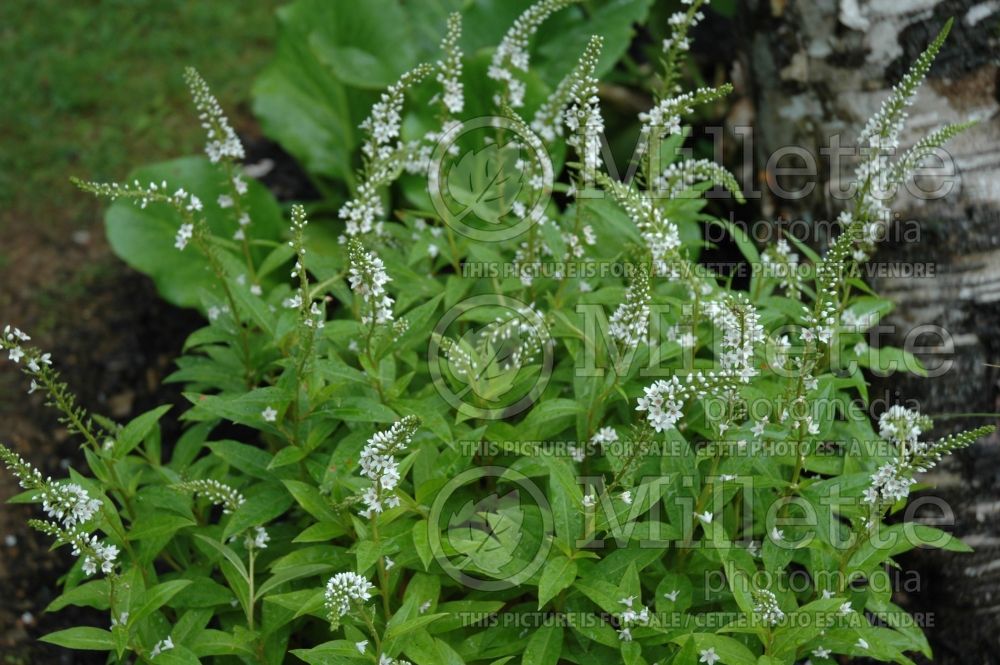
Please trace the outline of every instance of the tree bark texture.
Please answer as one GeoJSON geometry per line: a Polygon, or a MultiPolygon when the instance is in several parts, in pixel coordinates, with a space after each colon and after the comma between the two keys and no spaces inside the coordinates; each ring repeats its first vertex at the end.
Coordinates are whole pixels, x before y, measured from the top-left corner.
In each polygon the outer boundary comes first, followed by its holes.
{"type": "MultiPolygon", "coordinates": [[[[930,380],[895,374],[878,383],[872,397],[887,403],[915,400],[927,414],[994,413],[1000,411],[998,384],[1000,355],[1000,0],[749,0],[740,6],[745,38],[736,74],[752,101],[756,171],[763,181],[774,180],[767,158],[784,146],[801,146],[818,158],[818,186],[805,198],[790,200],[764,193],[763,215],[817,221],[834,219],[846,202],[835,199],[824,184],[850,178],[851,168],[834,173],[820,151],[837,134],[843,145],[853,146],[859,130],[950,17],[955,24],[912,108],[900,149],[904,149],[943,123],[977,119],[979,124],[947,144],[960,180],[947,196],[926,201],[904,192],[892,207],[901,216],[873,260],[873,264],[923,266],[925,277],[881,275],[873,278],[876,288],[898,304],[887,323],[896,327],[883,341],[929,347],[920,353],[932,366],[950,358],[951,369],[930,380]],[[915,332],[925,324],[941,327],[947,334],[915,332]]],[[[927,493],[943,498],[955,512],[956,533],[977,550],[972,556],[924,550],[908,555],[902,563],[920,572],[920,592],[897,596],[908,610],[933,614],[933,624],[927,628],[939,664],[1000,663],[1000,437],[995,435],[952,458],[926,480],[936,486],[927,493]]],[[[997,421],[996,417],[938,419],[940,431],[997,421]]],[[[937,176],[917,179],[925,192],[944,181],[937,176]]]]}

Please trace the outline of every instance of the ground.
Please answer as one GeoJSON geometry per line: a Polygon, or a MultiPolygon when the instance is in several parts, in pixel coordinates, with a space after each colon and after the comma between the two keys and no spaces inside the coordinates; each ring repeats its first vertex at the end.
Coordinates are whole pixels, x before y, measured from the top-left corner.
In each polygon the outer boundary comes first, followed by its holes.
{"type": "MultiPolygon", "coordinates": [[[[58,367],[89,409],[123,420],[163,402],[177,402],[176,390],[160,384],[188,332],[199,324],[197,315],[173,309],[159,300],[149,280],[128,269],[112,255],[104,239],[101,216],[105,204],[75,190],[67,178],[72,175],[98,180],[125,178],[132,166],[197,152],[203,139],[181,78],[184,66],[193,65],[203,73],[245,137],[257,134],[247,103],[254,76],[270,55],[277,0],[198,2],[140,0],[68,3],[57,0],[9,0],[0,4],[0,60],[5,64],[0,107],[0,287],[0,323],[9,322],[31,331],[39,345],[53,351],[58,367]]],[[[86,663],[84,656],[35,642],[40,635],[81,622],[100,626],[106,616],[68,611],[46,616],[42,611],[54,594],[52,583],[66,567],[69,553],[48,551],[48,543],[23,525],[31,510],[23,506],[3,506],[0,515],[0,664],[86,663]]],[[[24,379],[5,362],[0,363],[0,438],[48,474],[65,475],[64,464],[78,466],[78,442],[69,437],[37,396],[26,397],[24,379]]],[[[0,502],[18,491],[8,476],[0,473],[0,502]]]]}

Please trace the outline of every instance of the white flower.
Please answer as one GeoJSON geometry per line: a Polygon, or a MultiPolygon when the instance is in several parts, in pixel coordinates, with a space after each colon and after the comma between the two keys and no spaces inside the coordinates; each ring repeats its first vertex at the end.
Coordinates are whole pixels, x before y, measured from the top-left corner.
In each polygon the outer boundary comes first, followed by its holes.
{"type": "Polygon", "coordinates": [[[849,614],[852,610],[852,602],[848,601],[843,603],[838,610],[838,615],[845,616],[849,614]]]}
{"type": "Polygon", "coordinates": [[[277,410],[270,406],[268,406],[263,410],[261,414],[263,419],[267,422],[275,422],[278,414],[277,410]]]}
{"type": "Polygon", "coordinates": [[[23,350],[18,346],[14,346],[9,349],[9,359],[15,363],[19,363],[21,359],[25,355],[23,350]]]}
{"type": "Polygon", "coordinates": [[[762,436],[765,430],[768,423],[768,418],[764,417],[759,421],[757,421],[751,430],[754,436],[758,437],[762,436]]]}
{"type": "Polygon", "coordinates": [[[95,516],[102,506],[102,502],[98,499],[92,498],[86,490],[77,483],[51,483],[46,486],[41,495],[43,509],[50,517],[60,520],[65,528],[69,529],[89,521],[95,516]]]}
{"type": "Polygon", "coordinates": [[[703,513],[695,513],[696,517],[705,524],[711,524],[714,518],[714,514],[708,510],[703,513]]]}
{"type": "Polygon", "coordinates": [[[709,648],[708,650],[699,650],[699,663],[705,663],[708,665],[714,665],[722,659],[715,652],[714,648],[709,648]]]}
{"type": "Polygon", "coordinates": [[[174,648],[174,644],[171,637],[168,635],[165,639],[157,643],[150,652],[150,657],[154,658],[162,653],[170,650],[174,648]]]}
{"type": "Polygon", "coordinates": [[[832,590],[824,589],[822,592],[822,598],[824,599],[828,599],[833,598],[835,594],[832,590]]]}
{"type": "Polygon", "coordinates": [[[178,490],[189,492],[206,497],[212,504],[222,506],[224,513],[228,514],[233,512],[245,502],[245,497],[237,490],[226,484],[214,479],[199,479],[180,483],[174,486],[178,490]]]}
{"type": "Polygon", "coordinates": [[[776,527],[772,527],[771,533],[771,537],[772,541],[777,542],[781,542],[784,538],[784,534],[783,530],[779,529],[776,527]]]}
{"type": "Polygon", "coordinates": [[[396,150],[402,119],[402,110],[406,91],[425,77],[432,71],[429,65],[419,65],[412,70],[405,73],[381,95],[379,102],[373,105],[370,114],[359,127],[369,135],[362,147],[362,152],[371,160],[388,160],[396,150]]]}
{"type": "Polygon", "coordinates": [[[262,287],[258,284],[254,284],[250,286],[250,291],[252,295],[258,296],[262,296],[262,287]]]}
{"type": "Polygon", "coordinates": [[[621,492],[619,496],[620,500],[627,505],[631,505],[633,501],[631,491],[627,490],[621,492]]]}
{"type": "Polygon", "coordinates": [[[238,175],[237,175],[232,178],[232,184],[235,191],[240,195],[246,194],[248,187],[246,181],[238,175]]]}
{"type": "Polygon", "coordinates": [[[444,58],[437,62],[438,73],[436,79],[443,87],[442,102],[449,113],[454,114],[461,113],[464,107],[463,86],[461,81],[462,69],[462,52],[458,44],[461,34],[461,14],[456,12],[449,15],[446,35],[440,47],[444,54],[444,58]]]}
{"type": "Polygon", "coordinates": [[[515,78],[514,71],[519,70],[526,73],[529,63],[528,42],[543,21],[554,12],[572,3],[575,0],[541,0],[528,8],[517,18],[495,50],[487,74],[488,78],[506,83],[508,104],[515,109],[524,105],[525,83],[515,78]]]}
{"type": "Polygon", "coordinates": [[[680,591],[679,589],[675,589],[664,593],[664,597],[672,602],[676,602],[680,591]]]}
{"type": "Polygon", "coordinates": [[[582,504],[584,508],[590,508],[596,506],[596,497],[593,493],[589,493],[584,496],[582,500],[582,504]]]}
{"type": "Polygon", "coordinates": [[[185,70],[185,78],[191,92],[201,125],[206,131],[208,140],[205,147],[205,151],[211,162],[216,163],[223,159],[234,160],[242,160],[245,155],[243,146],[222,110],[217,100],[210,90],[207,84],[197,71],[190,67],[185,70]]]}
{"type": "Polygon", "coordinates": [[[619,630],[619,640],[626,642],[631,642],[633,638],[630,631],[630,628],[626,627],[619,630]]]}
{"type": "Polygon", "coordinates": [[[778,605],[777,599],[774,593],[767,589],[758,589],[753,591],[754,604],[753,609],[755,613],[763,623],[769,626],[774,626],[784,620],[785,615],[778,605]]]}
{"type": "Polygon", "coordinates": [[[222,194],[217,198],[217,202],[220,208],[226,209],[230,208],[234,205],[234,201],[232,197],[228,195],[222,194]]]}
{"type": "Polygon", "coordinates": [[[360,513],[366,517],[371,518],[388,507],[395,507],[400,502],[394,491],[400,479],[399,467],[394,455],[403,451],[409,444],[419,425],[419,420],[412,416],[407,416],[392,425],[389,429],[376,433],[370,437],[365,447],[360,454],[359,463],[361,475],[372,481],[372,486],[361,496],[366,508],[360,513]]]}
{"type": "Polygon", "coordinates": [[[821,646],[813,650],[812,653],[813,656],[819,658],[829,658],[831,651],[821,646]]]}
{"type": "Polygon", "coordinates": [[[384,565],[385,569],[387,572],[392,569],[392,568],[395,564],[395,563],[392,559],[385,555],[384,560],[384,565]]]}
{"type": "Polygon", "coordinates": [[[867,641],[862,638],[859,638],[856,644],[859,648],[867,650],[868,648],[869,650],[869,645],[867,641]]]}
{"type": "Polygon", "coordinates": [[[617,432],[613,427],[606,427],[601,428],[591,437],[590,442],[596,445],[604,445],[616,442],[620,439],[617,432]]]}
{"type": "Polygon", "coordinates": [[[361,655],[365,653],[368,642],[367,640],[363,640],[355,643],[355,647],[361,655]]]}
{"type": "Polygon", "coordinates": [[[252,530],[245,538],[244,544],[247,549],[265,549],[270,539],[269,535],[264,528],[260,526],[256,526],[252,530]]]}
{"type": "Polygon", "coordinates": [[[184,250],[193,235],[194,226],[190,223],[185,223],[180,226],[175,237],[175,249],[184,250]]]}
{"type": "Polygon", "coordinates": [[[648,332],[651,300],[650,294],[649,275],[644,265],[638,272],[634,280],[627,289],[625,302],[618,306],[609,322],[609,334],[627,348],[646,341],[648,332]]]}
{"type": "Polygon", "coordinates": [[[331,619],[339,619],[349,612],[353,603],[363,603],[370,599],[373,586],[366,578],[354,572],[340,572],[330,578],[327,584],[325,594],[325,603],[331,619]]]}
{"type": "Polygon", "coordinates": [[[386,292],[385,284],[392,280],[386,273],[382,261],[375,253],[364,250],[357,241],[352,241],[349,246],[349,258],[350,262],[349,281],[351,289],[360,296],[368,306],[368,310],[362,313],[361,322],[366,325],[373,324],[380,325],[393,322],[392,308],[394,301],[386,292]]]}

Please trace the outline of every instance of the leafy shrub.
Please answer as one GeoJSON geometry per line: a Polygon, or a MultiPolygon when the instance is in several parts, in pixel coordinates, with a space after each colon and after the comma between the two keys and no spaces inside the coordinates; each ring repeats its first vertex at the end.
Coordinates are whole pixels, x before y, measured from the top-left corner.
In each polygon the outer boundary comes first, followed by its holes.
{"type": "Polygon", "coordinates": [[[726,88],[675,94],[689,26],[699,18],[698,1],[672,21],[653,107],[640,116],[642,156],[637,176],[625,184],[600,172],[602,116],[597,81],[628,45],[627,31],[586,39],[599,14],[645,3],[609,2],[585,25],[567,0],[543,0],[522,13],[492,52],[464,54],[496,26],[453,14],[439,55],[394,79],[394,63],[428,55],[430,47],[392,39],[413,3],[359,2],[351,14],[329,12],[326,3],[296,2],[281,14],[285,31],[321,24],[318,51],[346,64],[333,82],[288,37],[256,93],[265,122],[314,169],[351,182],[352,196],[332,219],[309,225],[307,208],[292,205],[287,228],[274,198],[240,171],[243,148],[207,86],[193,70],[186,73],[208,140],[205,156],[142,169],[131,184],[80,183],[84,189],[113,198],[108,231],[128,260],[154,278],[168,299],[202,308],[209,322],[190,336],[171,380],[182,384],[191,406],[179,417],[188,425],[178,441],[161,440],[162,406],[122,426],[80,409],[45,354],[20,330],[7,326],[0,343],[81,440],[90,475],[49,480],[5,447],[1,456],[26,490],[14,501],[40,503],[47,517],[32,524],[79,556],[51,610],[77,604],[109,612],[110,627],[75,627],[43,638],[68,648],[107,651],[111,662],[380,663],[646,663],[771,665],[843,654],[907,663],[906,651],[931,652],[879,579],[891,558],[921,543],[963,551],[963,543],[930,526],[885,520],[905,505],[916,474],[989,431],[985,428],[930,442],[920,440],[932,423],[911,409],[893,405],[872,425],[862,367],[921,366],[899,349],[866,347],[863,335],[891,306],[871,293],[856,271],[890,217],[882,194],[960,127],[945,127],[890,164],[904,112],[946,35],[940,34],[861,135],[873,150],[858,170],[859,193],[825,256],[783,239],[763,252],[728,224],[754,273],[745,294],[698,268],[701,223],[715,224],[701,195],[716,184],[739,196],[736,180],[714,162],[678,159],[682,116],[725,95],[726,88]],[[550,17],[571,26],[540,73],[529,69],[531,35],[550,17]],[[354,91],[386,86],[365,121],[353,116],[354,91]],[[335,118],[305,93],[348,102],[351,112],[335,118]],[[548,86],[570,43],[581,56],[562,80],[548,86]],[[374,60],[356,46],[386,44],[374,60]],[[557,266],[554,275],[534,270],[541,259],[557,266]],[[357,145],[361,168],[346,168],[357,145]]]}

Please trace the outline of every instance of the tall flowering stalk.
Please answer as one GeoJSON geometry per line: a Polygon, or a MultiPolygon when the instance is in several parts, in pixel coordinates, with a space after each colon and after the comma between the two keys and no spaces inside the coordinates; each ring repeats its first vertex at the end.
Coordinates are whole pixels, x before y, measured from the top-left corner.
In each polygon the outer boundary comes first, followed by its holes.
{"type": "Polygon", "coordinates": [[[526,88],[524,81],[518,78],[517,72],[527,72],[530,60],[529,41],[541,25],[551,14],[581,0],[540,0],[523,12],[509,29],[493,54],[487,75],[492,79],[501,82],[505,89],[493,98],[497,106],[508,105],[515,109],[523,107],[526,88]]]}
{"type": "Polygon", "coordinates": [[[248,232],[251,219],[244,197],[248,191],[248,185],[238,165],[245,157],[244,147],[217,99],[204,79],[193,67],[186,67],[184,77],[197,110],[199,120],[206,133],[207,141],[204,149],[211,162],[220,164],[224,169],[226,194],[220,195],[215,203],[222,209],[230,211],[238,226],[232,239],[240,243],[249,278],[256,285],[255,267],[250,248],[248,232]]]}
{"type": "Polygon", "coordinates": [[[403,106],[407,91],[433,72],[433,66],[421,64],[404,74],[382,94],[380,100],[373,106],[370,114],[359,126],[367,135],[362,147],[364,163],[354,197],[342,206],[338,214],[345,223],[345,235],[341,241],[346,242],[348,238],[370,234],[381,235],[384,211],[379,194],[380,189],[392,183],[398,176],[401,170],[401,157],[405,147],[399,139],[401,127],[403,106]]]}
{"type": "Polygon", "coordinates": [[[49,520],[30,520],[29,524],[39,531],[55,539],[58,544],[71,544],[73,554],[81,558],[83,572],[90,577],[99,570],[106,574],[114,573],[119,552],[118,547],[104,541],[92,531],[104,503],[100,500],[92,497],[88,491],[76,483],[63,483],[54,481],[50,478],[43,479],[41,473],[17,454],[0,443],[0,460],[17,479],[22,488],[35,491],[49,520]]]}

